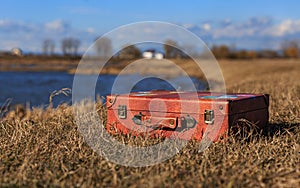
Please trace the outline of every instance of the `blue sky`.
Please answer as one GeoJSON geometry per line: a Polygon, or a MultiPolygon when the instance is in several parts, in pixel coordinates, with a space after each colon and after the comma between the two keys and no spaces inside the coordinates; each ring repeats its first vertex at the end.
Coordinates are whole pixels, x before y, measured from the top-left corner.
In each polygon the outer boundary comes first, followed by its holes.
{"type": "Polygon", "coordinates": [[[162,1],[154,0],[149,1],[133,0],[113,0],[109,1],[97,0],[46,0],[42,1],[36,0],[2,0],[0,8],[0,50],[9,50],[13,47],[20,47],[27,52],[40,52],[43,40],[50,38],[56,41],[56,52],[60,51],[60,41],[65,37],[75,37],[81,39],[81,50],[83,51],[88,48],[96,37],[113,29],[120,26],[140,21],[162,21],[174,23],[179,25],[185,27],[200,37],[210,45],[225,43],[230,45],[234,45],[239,48],[257,49],[266,48],[279,49],[281,41],[296,39],[300,37],[300,1],[294,0],[277,1],[267,0],[258,0],[246,1],[239,0],[223,1],[219,0],[195,1],[187,0],[183,1],[167,0],[162,1]]]}

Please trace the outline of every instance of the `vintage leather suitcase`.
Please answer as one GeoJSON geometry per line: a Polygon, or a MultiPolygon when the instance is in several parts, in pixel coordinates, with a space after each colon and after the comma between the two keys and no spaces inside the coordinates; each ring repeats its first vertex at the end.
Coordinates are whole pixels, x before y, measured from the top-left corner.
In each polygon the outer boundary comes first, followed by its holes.
{"type": "Polygon", "coordinates": [[[114,95],[107,96],[107,121],[106,128],[109,133],[113,134],[118,133],[140,135],[148,135],[152,136],[177,138],[190,140],[189,139],[201,140],[205,136],[213,141],[217,141],[228,136],[229,131],[234,125],[238,125],[240,121],[247,122],[251,125],[261,128],[267,124],[269,116],[268,110],[269,102],[269,94],[254,94],[238,93],[228,94],[204,92],[185,92],[163,91],[149,91],[147,92],[137,92],[128,94],[114,95]]]}

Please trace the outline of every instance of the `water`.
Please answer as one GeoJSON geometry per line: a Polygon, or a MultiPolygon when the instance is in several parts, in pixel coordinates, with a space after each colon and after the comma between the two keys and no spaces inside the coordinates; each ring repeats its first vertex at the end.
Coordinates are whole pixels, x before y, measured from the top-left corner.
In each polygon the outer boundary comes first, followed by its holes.
{"type": "MultiPolygon", "coordinates": [[[[47,106],[49,103],[49,97],[53,91],[63,88],[72,88],[74,75],[62,72],[0,72],[0,105],[2,106],[7,100],[11,100],[10,104],[24,104],[30,106],[47,106]]],[[[191,86],[185,77],[180,77],[172,79],[168,79],[173,85],[173,86],[161,79],[157,78],[149,78],[143,79],[139,74],[134,74],[132,75],[123,75],[118,77],[118,87],[114,87],[114,93],[125,93],[135,91],[164,90],[174,90],[178,89],[183,90],[189,90],[191,86]]],[[[95,96],[102,96],[104,97],[112,92],[112,87],[116,79],[116,75],[99,75],[95,91],[95,96]]],[[[61,103],[65,103],[72,104],[72,98],[71,94],[68,96],[60,95],[53,97],[53,104],[56,106],[61,103]]],[[[203,90],[205,84],[196,79],[192,78],[194,86],[197,90],[203,90]]],[[[89,75],[80,75],[88,79],[89,75]]]]}

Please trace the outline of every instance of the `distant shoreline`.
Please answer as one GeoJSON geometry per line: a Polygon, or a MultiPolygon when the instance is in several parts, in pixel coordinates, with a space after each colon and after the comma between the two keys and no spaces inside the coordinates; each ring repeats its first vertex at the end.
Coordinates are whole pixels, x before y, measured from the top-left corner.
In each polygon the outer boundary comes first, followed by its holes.
{"type": "Polygon", "coordinates": [[[23,71],[32,72],[46,72],[44,71],[50,72],[54,71],[55,72],[68,72],[71,68],[76,68],[79,62],[81,57],[72,57],[68,58],[56,56],[55,57],[49,56],[33,56],[27,55],[29,56],[21,56],[23,57],[15,56],[7,56],[1,57],[0,55],[0,71],[3,72],[25,72],[23,71]]]}
{"type": "MultiPolygon", "coordinates": [[[[99,74],[99,71],[88,67],[85,69],[78,71],[76,70],[81,58],[80,56],[73,57],[51,56],[25,56],[21,57],[15,56],[0,56],[0,72],[65,72],[71,74],[75,74],[76,72],[82,74],[99,74]]],[[[109,66],[106,66],[101,70],[101,74],[111,74],[116,75],[120,73],[125,67],[135,60],[114,60],[109,62],[109,66]]],[[[255,59],[229,60],[226,59],[222,60],[218,60],[219,64],[221,65],[225,63],[226,65],[230,66],[230,62],[252,63],[254,62],[259,63],[270,62],[275,63],[296,62],[300,63],[300,59],[255,59]]],[[[191,60],[185,59],[175,59],[171,61],[178,65],[187,73],[191,76],[201,79],[205,78],[203,74],[199,73],[199,67],[186,62],[191,62],[191,60]]],[[[146,69],[152,68],[154,73],[160,67],[160,73],[166,73],[161,68],[160,60],[151,59],[147,60],[150,66],[146,69]]],[[[135,73],[144,73],[139,69],[134,69],[130,72],[135,73]]]]}

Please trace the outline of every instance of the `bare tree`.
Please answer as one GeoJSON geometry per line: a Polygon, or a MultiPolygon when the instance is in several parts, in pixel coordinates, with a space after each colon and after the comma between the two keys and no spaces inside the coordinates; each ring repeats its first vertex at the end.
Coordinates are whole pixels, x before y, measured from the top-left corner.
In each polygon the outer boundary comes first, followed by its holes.
{"type": "Polygon", "coordinates": [[[62,51],[64,55],[76,55],[78,54],[79,44],[80,46],[80,41],[78,39],[70,38],[66,38],[62,40],[62,51]]]}
{"type": "Polygon", "coordinates": [[[141,52],[139,48],[138,48],[134,45],[128,45],[122,49],[119,53],[119,57],[122,59],[132,59],[141,57],[141,52]]]}
{"type": "Polygon", "coordinates": [[[52,55],[54,54],[55,44],[53,40],[51,39],[45,39],[43,42],[43,53],[46,55],[52,55]]]}
{"type": "Polygon", "coordinates": [[[75,56],[78,55],[78,50],[80,45],[80,41],[77,39],[73,39],[72,41],[73,53],[75,56]]]}
{"type": "Polygon", "coordinates": [[[66,38],[62,40],[62,51],[64,55],[70,55],[71,53],[71,47],[72,49],[71,43],[71,39],[70,38],[66,38]]]}
{"type": "Polygon", "coordinates": [[[181,50],[180,52],[179,47],[176,41],[169,39],[167,39],[164,43],[165,56],[168,58],[174,58],[181,57],[182,55],[181,50]]]}
{"type": "Polygon", "coordinates": [[[43,54],[46,55],[47,55],[48,52],[49,40],[47,39],[43,41],[43,54]]]}
{"type": "Polygon", "coordinates": [[[112,44],[111,39],[110,39],[106,37],[101,37],[103,38],[99,37],[101,38],[97,38],[95,42],[95,46],[96,50],[98,56],[103,57],[109,57],[111,56],[113,52],[112,51],[112,44]]]}

